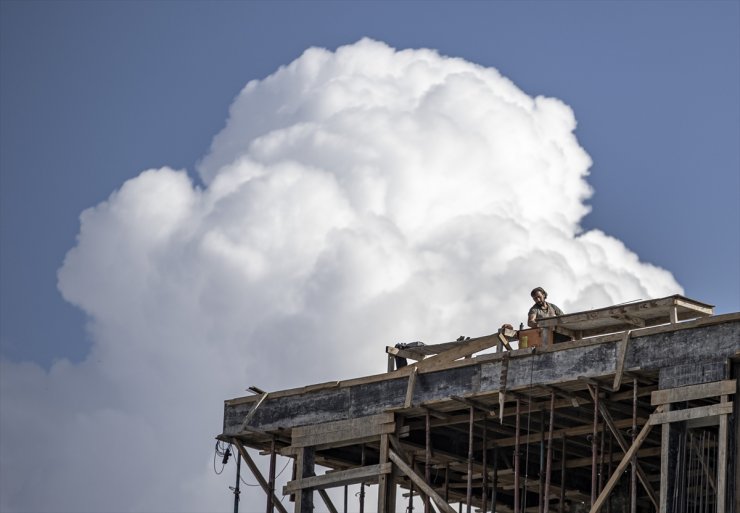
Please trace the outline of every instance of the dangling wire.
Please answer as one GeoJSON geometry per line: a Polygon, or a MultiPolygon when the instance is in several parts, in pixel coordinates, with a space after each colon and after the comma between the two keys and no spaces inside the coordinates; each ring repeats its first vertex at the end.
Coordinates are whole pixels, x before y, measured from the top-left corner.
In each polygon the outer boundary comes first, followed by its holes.
{"type": "Polygon", "coordinates": [[[233,453],[231,450],[231,444],[227,444],[219,440],[216,443],[213,462],[213,468],[215,473],[219,475],[223,472],[225,465],[228,461],[228,459],[233,453]],[[222,458],[222,466],[220,472],[216,467],[216,458],[217,456],[222,458]]]}

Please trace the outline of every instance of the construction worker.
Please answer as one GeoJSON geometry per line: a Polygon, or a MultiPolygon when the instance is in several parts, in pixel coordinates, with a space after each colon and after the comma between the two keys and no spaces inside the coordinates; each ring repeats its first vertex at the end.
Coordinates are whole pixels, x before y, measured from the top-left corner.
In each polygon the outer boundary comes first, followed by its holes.
{"type": "Polygon", "coordinates": [[[528,319],[527,323],[529,327],[534,328],[538,327],[537,321],[540,319],[562,315],[564,314],[562,310],[559,307],[552,303],[548,303],[546,300],[548,296],[546,291],[541,287],[537,287],[531,291],[531,296],[535,303],[530,309],[528,313],[528,319]]]}

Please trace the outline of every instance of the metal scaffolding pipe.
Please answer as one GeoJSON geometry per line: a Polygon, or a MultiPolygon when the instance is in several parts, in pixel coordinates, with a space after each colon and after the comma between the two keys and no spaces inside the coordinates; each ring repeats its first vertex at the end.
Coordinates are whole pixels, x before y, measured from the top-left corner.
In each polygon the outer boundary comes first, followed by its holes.
{"type": "Polygon", "coordinates": [[[544,508],[545,512],[549,511],[549,494],[552,466],[552,454],[553,450],[552,446],[553,438],[555,393],[555,392],[551,391],[548,434],[547,455],[545,477],[545,484],[543,496],[544,508]]]}
{"type": "Polygon", "coordinates": [[[473,462],[474,429],[474,407],[469,407],[469,435],[468,458],[467,494],[467,513],[471,513],[472,504],[472,484],[473,462]]]}
{"type": "MultiPolygon", "coordinates": [[[[430,413],[427,409],[425,417],[425,480],[431,487],[431,426],[430,413]]],[[[424,495],[424,513],[430,513],[431,509],[430,500],[428,495],[424,495]]]]}
{"type": "Polygon", "coordinates": [[[598,424],[599,390],[599,386],[595,385],[593,417],[593,427],[591,444],[592,448],[591,496],[591,506],[595,503],[597,495],[597,458],[598,446],[597,442],[598,424]]]}
{"type": "Polygon", "coordinates": [[[271,441],[270,452],[270,458],[268,480],[268,484],[269,490],[267,494],[267,500],[266,513],[274,513],[274,506],[273,497],[275,489],[275,477],[276,455],[276,446],[275,437],[273,436],[271,441]]]}
{"type": "Polygon", "coordinates": [[[514,454],[515,458],[514,467],[514,513],[520,513],[520,410],[520,399],[517,397],[516,402],[515,429],[515,445],[514,454]]]}
{"type": "MultiPolygon", "coordinates": [[[[636,513],[637,509],[637,457],[635,453],[632,459],[631,465],[630,496],[630,513],[636,513]]],[[[633,377],[633,394],[632,417],[632,430],[631,443],[634,444],[637,431],[637,410],[638,386],[637,379],[633,377]]]]}
{"type": "Polygon", "coordinates": [[[566,488],[565,478],[566,472],[566,438],[565,434],[562,438],[561,449],[561,476],[560,491],[558,513],[564,513],[565,488],[566,488]]]}
{"type": "Polygon", "coordinates": [[[487,456],[487,429],[486,420],[484,417],[483,422],[483,430],[482,445],[483,449],[482,454],[482,464],[483,468],[482,485],[482,512],[485,513],[487,509],[488,489],[488,479],[487,456]]]}

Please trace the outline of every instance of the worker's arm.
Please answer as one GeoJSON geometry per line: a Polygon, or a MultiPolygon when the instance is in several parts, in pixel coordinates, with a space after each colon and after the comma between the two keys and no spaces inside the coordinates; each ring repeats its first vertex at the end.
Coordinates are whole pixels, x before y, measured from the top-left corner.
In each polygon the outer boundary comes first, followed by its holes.
{"type": "Polygon", "coordinates": [[[527,323],[530,328],[537,328],[536,315],[533,311],[530,311],[528,315],[528,319],[527,323]]]}

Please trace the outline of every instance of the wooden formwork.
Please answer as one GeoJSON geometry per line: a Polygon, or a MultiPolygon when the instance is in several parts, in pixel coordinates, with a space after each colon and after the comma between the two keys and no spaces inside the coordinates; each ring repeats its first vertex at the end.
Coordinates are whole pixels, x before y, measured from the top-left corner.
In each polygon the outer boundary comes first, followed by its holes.
{"type": "Polygon", "coordinates": [[[481,510],[504,513],[585,511],[685,513],[692,512],[738,513],[738,471],[737,375],[740,371],[740,313],[713,316],[710,306],[679,296],[563,316],[543,323],[544,339],[552,341],[552,333],[567,333],[573,341],[515,350],[514,334],[505,330],[490,336],[433,346],[405,349],[388,348],[389,355],[415,359],[409,366],[378,375],[226,400],[223,430],[218,439],[234,444],[267,493],[266,510],[287,511],[278,498],[290,494],[296,513],[313,511],[314,494],[321,497],[329,511],[339,511],[324,491],[330,488],[359,483],[377,486],[378,504],[355,506],[350,511],[396,512],[398,492],[422,497],[425,511],[481,510]],[[274,455],[294,458],[294,478],[281,490],[275,490],[274,455]],[[259,449],[272,457],[270,476],[263,477],[245,448],[259,449]],[[315,475],[315,465],[330,469],[322,475],[315,475]],[[474,356],[479,351],[494,347],[496,352],[474,356]]]}

